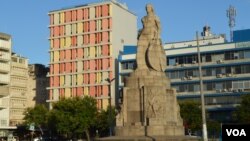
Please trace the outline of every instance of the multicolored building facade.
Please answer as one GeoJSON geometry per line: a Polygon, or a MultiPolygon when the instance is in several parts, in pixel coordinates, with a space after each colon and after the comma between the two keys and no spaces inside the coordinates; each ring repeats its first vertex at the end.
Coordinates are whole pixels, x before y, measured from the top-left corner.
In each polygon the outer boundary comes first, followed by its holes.
{"type": "Polygon", "coordinates": [[[88,4],[49,12],[50,22],[49,28],[50,30],[50,35],[49,39],[50,43],[50,72],[48,76],[50,79],[49,94],[49,98],[48,102],[51,103],[64,98],[88,95],[96,98],[98,108],[105,108],[108,104],[108,100],[111,95],[111,103],[114,105],[116,101],[115,96],[116,98],[118,87],[118,81],[106,82],[107,78],[116,80],[115,75],[119,73],[115,68],[118,63],[117,59],[120,51],[123,51],[123,44],[136,44],[137,36],[137,20],[135,15],[131,12],[130,12],[126,6],[115,1],[104,1],[104,2],[88,4]],[[109,94],[109,87],[111,92],[109,94]]]}

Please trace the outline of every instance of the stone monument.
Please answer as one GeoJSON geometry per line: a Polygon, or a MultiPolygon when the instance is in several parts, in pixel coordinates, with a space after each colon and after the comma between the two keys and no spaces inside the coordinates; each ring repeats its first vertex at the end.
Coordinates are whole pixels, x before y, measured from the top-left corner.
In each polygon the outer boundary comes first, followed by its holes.
{"type": "Polygon", "coordinates": [[[167,141],[193,141],[198,139],[184,136],[184,130],[182,118],[180,116],[179,106],[177,102],[175,90],[170,88],[170,80],[166,76],[165,71],[166,67],[166,56],[162,44],[160,36],[161,28],[159,18],[154,13],[153,6],[148,3],[146,7],[147,15],[142,18],[143,28],[139,34],[138,39],[136,59],[137,67],[135,71],[131,73],[125,82],[125,86],[123,90],[123,102],[121,106],[121,109],[116,119],[115,135],[116,136],[96,139],[99,141],[167,141]]]}
{"type": "Polygon", "coordinates": [[[137,48],[136,60],[137,66],[136,70],[132,72],[125,82],[125,86],[123,92],[123,103],[121,106],[121,110],[117,117],[115,131],[115,136],[184,136],[184,130],[182,118],[180,117],[179,106],[177,102],[175,90],[170,88],[170,80],[166,76],[165,71],[166,67],[166,57],[165,52],[163,48],[162,43],[160,36],[161,29],[160,22],[159,18],[155,14],[152,5],[147,4],[146,8],[147,14],[142,20],[143,28],[139,34],[137,48]]]}

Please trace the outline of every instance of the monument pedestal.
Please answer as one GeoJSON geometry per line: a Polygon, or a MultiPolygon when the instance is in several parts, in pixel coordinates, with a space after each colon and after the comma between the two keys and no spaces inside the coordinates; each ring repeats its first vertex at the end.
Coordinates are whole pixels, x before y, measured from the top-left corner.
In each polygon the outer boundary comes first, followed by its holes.
{"type": "Polygon", "coordinates": [[[116,127],[115,132],[116,132],[116,136],[125,136],[123,135],[132,136],[160,136],[164,135],[175,136],[183,132],[183,128],[182,126],[176,127],[178,126],[165,126],[159,125],[157,126],[134,126],[120,127],[116,127]]]}
{"type": "Polygon", "coordinates": [[[111,136],[113,137],[98,138],[93,140],[96,141],[197,141],[201,140],[201,138],[189,136],[122,136],[124,137],[120,136],[111,136]]]}
{"type": "Polygon", "coordinates": [[[180,116],[179,111],[179,106],[176,99],[175,90],[170,88],[170,83],[169,79],[165,76],[165,72],[151,71],[147,69],[138,69],[129,76],[126,81],[126,87],[124,87],[122,111],[120,113],[117,117],[117,122],[115,129],[115,135],[118,136],[184,136],[184,131],[183,122],[180,116]]]}

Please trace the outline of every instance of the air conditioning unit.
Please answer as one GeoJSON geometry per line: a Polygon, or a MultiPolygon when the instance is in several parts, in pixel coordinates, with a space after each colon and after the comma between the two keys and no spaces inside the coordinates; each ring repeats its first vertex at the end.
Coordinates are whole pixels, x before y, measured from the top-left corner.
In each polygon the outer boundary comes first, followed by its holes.
{"type": "Polygon", "coordinates": [[[186,64],[181,64],[181,68],[182,67],[186,66],[186,64]]]}
{"type": "Polygon", "coordinates": [[[196,64],[197,62],[196,61],[192,61],[192,64],[196,64]]]}
{"type": "Polygon", "coordinates": [[[223,63],[223,60],[219,60],[218,59],[217,64],[219,64],[223,63]]]}
{"type": "Polygon", "coordinates": [[[188,76],[187,78],[188,80],[192,80],[192,76],[188,76]]]}
{"type": "Polygon", "coordinates": [[[217,74],[216,77],[218,78],[222,78],[222,74],[217,74]]]}
{"type": "Polygon", "coordinates": [[[229,73],[225,75],[228,77],[232,77],[232,75],[233,74],[229,73]]]}
{"type": "Polygon", "coordinates": [[[233,89],[232,92],[238,92],[238,90],[237,89],[233,89]]]}
{"type": "Polygon", "coordinates": [[[216,92],[221,93],[222,91],[222,89],[217,89],[216,92]]]}
{"type": "Polygon", "coordinates": [[[231,92],[234,90],[231,88],[229,88],[228,91],[231,92]]]}
{"type": "Polygon", "coordinates": [[[187,80],[187,78],[186,77],[182,77],[181,80],[187,80]]]}
{"type": "Polygon", "coordinates": [[[228,90],[227,89],[223,89],[223,92],[227,92],[228,90]]]}
{"type": "Polygon", "coordinates": [[[239,92],[244,92],[244,89],[238,89],[239,92]]]}

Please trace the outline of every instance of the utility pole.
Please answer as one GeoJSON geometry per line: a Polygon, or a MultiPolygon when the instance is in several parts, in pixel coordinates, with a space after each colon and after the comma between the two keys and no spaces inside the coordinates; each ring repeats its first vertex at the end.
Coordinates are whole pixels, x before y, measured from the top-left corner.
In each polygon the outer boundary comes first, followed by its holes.
{"type": "Polygon", "coordinates": [[[232,6],[230,5],[229,9],[227,11],[227,16],[229,19],[230,34],[230,40],[232,43],[233,39],[233,27],[235,27],[235,21],[236,13],[236,9],[232,6]]]}
{"type": "Polygon", "coordinates": [[[202,75],[201,60],[200,50],[199,46],[199,42],[198,31],[196,33],[197,46],[198,58],[199,74],[200,86],[200,90],[201,101],[202,115],[202,121],[203,137],[203,141],[208,141],[207,132],[206,117],[205,107],[205,103],[203,89],[203,82],[202,75]]]}
{"type": "Polygon", "coordinates": [[[104,80],[107,81],[109,84],[108,91],[109,89],[109,135],[112,136],[112,124],[111,121],[112,123],[111,118],[112,114],[111,99],[111,82],[116,79],[114,78],[110,80],[108,77],[107,79],[104,80]]]}

